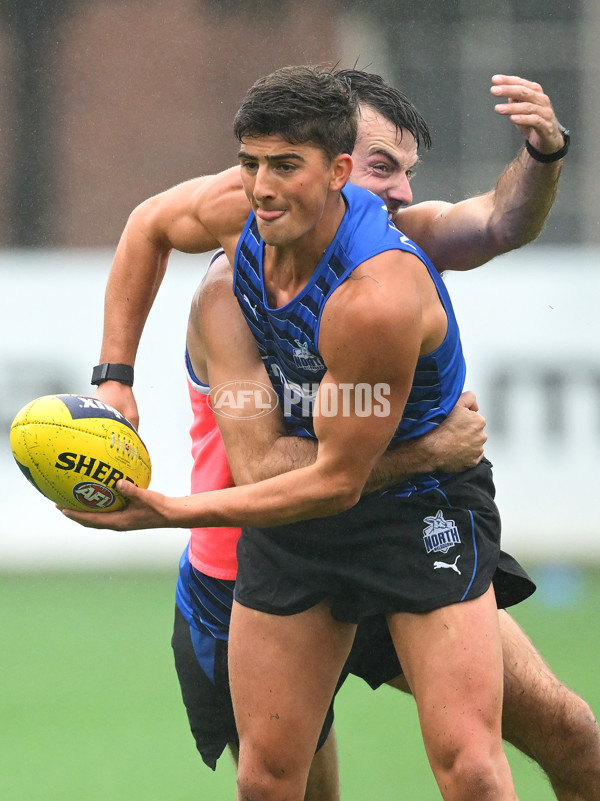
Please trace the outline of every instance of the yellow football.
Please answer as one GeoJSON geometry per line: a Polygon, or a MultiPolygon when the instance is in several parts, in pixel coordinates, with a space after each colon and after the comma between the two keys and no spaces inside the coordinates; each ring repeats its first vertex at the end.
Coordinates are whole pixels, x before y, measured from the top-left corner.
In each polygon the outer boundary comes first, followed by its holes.
{"type": "Polygon", "coordinates": [[[126,499],[115,490],[116,482],[122,478],[144,488],[149,486],[151,475],[151,461],[146,448],[132,424],[115,409],[92,397],[70,394],[42,396],[23,407],[16,416],[11,426],[10,441],[12,452],[19,467],[31,484],[50,500],[69,509],[104,512],[117,510],[126,506],[126,499]]]}

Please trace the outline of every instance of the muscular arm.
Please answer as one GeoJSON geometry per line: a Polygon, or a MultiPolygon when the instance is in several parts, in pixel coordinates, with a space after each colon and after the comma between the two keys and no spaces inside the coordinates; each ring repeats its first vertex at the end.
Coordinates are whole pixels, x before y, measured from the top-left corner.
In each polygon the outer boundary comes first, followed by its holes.
{"type": "MultiPolygon", "coordinates": [[[[106,288],[104,314],[104,328],[100,361],[134,365],[138,346],[146,320],[165,273],[172,249],[190,253],[208,252],[222,245],[232,258],[239,235],[250,209],[239,178],[239,168],[235,167],[222,173],[185,182],[145,201],[132,212],[121,237],[114,259],[106,288]]],[[[137,424],[137,409],[130,389],[116,382],[106,382],[99,387],[95,396],[116,407],[137,424]]]]}
{"type": "MultiPolygon", "coordinates": [[[[546,164],[533,160],[524,147],[514,161],[504,170],[493,191],[457,203],[427,202],[399,211],[394,219],[399,228],[422,247],[439,270],[465,270],[477,267],[500,254],[527,244],[538,236],[543,227],[555,198],[562,161],[546,164]]],[[[544,153],[558,152],[564,142],[550,101],[540,85],[517,77],[500,75],[493,78],[492,94],[508,101],[495,105],[496,112],[509,118],[533,147],[544,153]]]]}

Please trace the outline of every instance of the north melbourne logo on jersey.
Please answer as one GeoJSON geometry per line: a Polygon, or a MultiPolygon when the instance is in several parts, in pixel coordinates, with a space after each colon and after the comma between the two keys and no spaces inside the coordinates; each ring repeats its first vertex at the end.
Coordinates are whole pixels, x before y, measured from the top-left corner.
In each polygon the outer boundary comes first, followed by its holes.
{"type": "Polygon", "coordinates": [[[309,371],[316,372],[324,370],[325,366],[320,357],[310,352],[308,348],[308,343],[295,339],[295,342],[297,346],[293,351],[293,358],[296,366],[309,371]]]}
{"type": "Polygon", "coordinates": [[[450,548],[461,543],[459,533],[454,521],[445,519],[441,510],[438,510],[435,516],[425,517],[424,522],[428,526],[423,530],[424,538],[424,542],[427,553],[433,552],[446,554],[450,548]]]}

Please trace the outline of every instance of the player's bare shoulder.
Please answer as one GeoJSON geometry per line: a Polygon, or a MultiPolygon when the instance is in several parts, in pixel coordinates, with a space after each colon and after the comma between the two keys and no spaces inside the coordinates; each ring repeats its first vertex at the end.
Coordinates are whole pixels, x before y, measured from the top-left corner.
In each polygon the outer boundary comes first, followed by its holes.
{"type": "Polygon", "coordinates": [[[396,249],[392,249],[381,253],[357,266],[350,275],[336,290],[327,302],[323,318],[324,324],[330,319],[338,323],[343,320],[345,324],[352,322],[353,327],[357,329],[364,327],[383,332],[387,326],[394,328],[398,325],[399,313],[411,315],[413,304],[419,305],[420,292],[426,267],[414,254],[396,249]]]}
{"type": "Polygon", "coordinates": [[[195,294],[194,299],[201,303],[210,303],[225,293],[229,296],[233,296],[233,267],[227,256],[223,254],[213,259],[195,294]]]}
{"type": "Polygon", "coordinates": [[[235,166],[213,175],[203,176],[190,182],[193,193],[192,201],[194,209],[198,216],[207,219],[218,213],[225,215],[224,210],[228,208],[228,216],[246,220],[249,212],[249,204],[244,192],[239,166],[235,166]]]}
{"type": "Polygon", "coordinates": [[[367,292],[373,301],[380,294],[384,300],[386,294],[406,290],[420,276],[426,272],[426,268],[420,258],[409,250],[391,249],[382,252],[365,261],[354,270],[345,285],[348,291],[358,292],[363,299],[367,292]]]}
{"type": "Polygon", "coordinates": [[[232,259],[241,231],[249,213],[249,205],[242,187],[238,166],[220,173],[191,179],[170,188],[148,199],[138,206],[131,216],[128,225],[128,231],[139,231],[149,241],[159,243],[162,250],[176,249],[188,253],[199,253],[208,252],[222,246],[232,259]]]}
{"type": "Polygon", "coordinates": [[[381,342],[387,342],[388,349],[401,348],[408,335],[420,333],[419,350],[421,354],[430,352],[442,342],[447,328],[446,314],[426,264],[416,254],[399,250],[388,250],[358,265],[351,275],[332,295],[325,308],[321,330],[345,328],[356,339],[365,342],[371,340],[379,349],[381,342]]]}
{"type": "Polygon", "coordinates": [[[250,212],[250,207],[242,185],[239,166],[235,166],[217,174],[203,177],[197,180],[193,188],[193,195],[191,202],[193,213],[202,226],[211,231],[219,242],[226,250],[231,259],[233,257],[232,246],[234,247],[250,212]],[[233,237],[235,242],[230,242],[233,237]]]}
{"type": "Polygon", "coordinates": [[[236,302],[232,291],[233,279],[233,269],[228,257],[224,254],[213,259],[201,282],[195,292],[192,300],[189,320],[191,326],[197,329],[200,334],[202,322],[216,307],[220,308],[224,299],[231,305],[236,302]]]}

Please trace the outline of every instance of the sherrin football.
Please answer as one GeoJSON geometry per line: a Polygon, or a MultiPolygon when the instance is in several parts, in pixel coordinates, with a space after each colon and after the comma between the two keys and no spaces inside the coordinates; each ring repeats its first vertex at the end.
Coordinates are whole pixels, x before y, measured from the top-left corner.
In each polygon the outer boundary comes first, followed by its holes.
{"type": "Polygon", "coordinates": [[[70,394],[41,396],[23,407],[15,417],[10,429],[10,444],[16,462],[27,479],[46,497],[63,507],[76,510],[105,512],[118,510],[126,506],[126,499],[115,490],[118,479],[124,478],[143,488],[149,487],[151,475],[151,461],[146,448],[132,424],[115,409],[92,397],[70,394]]]}

